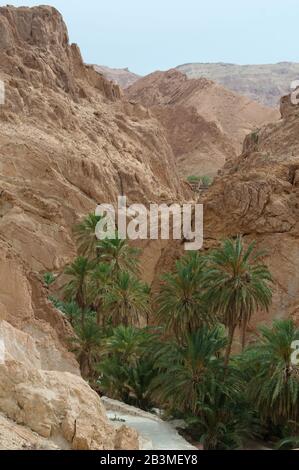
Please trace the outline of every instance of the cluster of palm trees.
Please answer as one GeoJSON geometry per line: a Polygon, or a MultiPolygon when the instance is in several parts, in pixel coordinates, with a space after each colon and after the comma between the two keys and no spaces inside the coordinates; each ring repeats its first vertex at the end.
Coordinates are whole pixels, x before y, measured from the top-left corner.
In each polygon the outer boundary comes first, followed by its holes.
{"type": "MultiPolygon", "coordinates": [[[[241,448],[247,436],[279,441],[286,447],[294,445],[299,424],[299,371],[291,362],[291,343],[299,338],[299,332],[291,320],[279,321],[271,327],[262,327],[256,336],[248,337],[248,327],[253,314],[260,310],[268,311],[272,300],[272,277],[254,243],[246,247],[241,237],[226,240],[218,247],[205,254],[193,252],[178,260],[173,271],[162,277],[159,293],[154,293],[139,277],[138,251],[125,240],[116,239],[99,241],[95,238],[95,228],[100,219],[94,215],[88,215],[75,229],[79,256],[65,271],[66,281],[62,288],[62,299],[52,298],[53,303],[70,320],[75,332],[71,347],[77,353],[83,375],[98,392],[148,410],[158,406],[169,416],[182,418],[187,422],[189,435],[203,443],[205,449],[222,449],[241,448]]],[[[56,279],[47,273],[44,281],[50,286],[56,279]]]]}

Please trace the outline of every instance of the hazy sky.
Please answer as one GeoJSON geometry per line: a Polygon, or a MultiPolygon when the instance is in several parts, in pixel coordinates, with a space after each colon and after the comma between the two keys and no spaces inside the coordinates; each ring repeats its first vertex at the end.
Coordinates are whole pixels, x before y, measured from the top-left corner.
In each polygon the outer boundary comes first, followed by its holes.
{"type": "Polygon", "coordinates": [[[63,15],[68,27],[71,42],[76,42],[80,47],[85,61],[115,67],[128,67],[139,74],[146,74],[158,69],[164,70],[186,62],[230,62],[242,64],[251,63],[273,63],[281,61],[299,61],[299,0],[76,0],[45,0],[37,1],[25,0],[19,1],[9,0],[9,4],[17,6],[25,5],[29,6],[47,3],[56,7],[63,15]]]}

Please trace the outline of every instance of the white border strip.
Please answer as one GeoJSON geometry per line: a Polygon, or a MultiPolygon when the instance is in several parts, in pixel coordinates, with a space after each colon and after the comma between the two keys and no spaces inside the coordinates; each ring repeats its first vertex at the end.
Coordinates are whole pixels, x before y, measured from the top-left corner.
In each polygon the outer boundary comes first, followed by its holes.
{"type": "Polygon", "coordinates": [[[5,362],[5,347],[4,340],[0,338],[0,365],[3,365],[5,362]]]}
{"type": "Polygon", "coordinates": [[[0,105],[4,105],[5,103],[5,84],[1,79],[0,81],[0,105]]]}

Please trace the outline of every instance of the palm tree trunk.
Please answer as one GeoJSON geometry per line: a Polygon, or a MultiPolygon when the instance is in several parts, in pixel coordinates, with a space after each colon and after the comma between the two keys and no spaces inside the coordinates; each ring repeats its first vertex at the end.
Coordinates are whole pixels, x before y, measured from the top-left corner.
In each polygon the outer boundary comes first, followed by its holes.
{"type": "Polygon", "coordinates": [[[246,343],[246,336],[247,324],[244,322],[242,326],[242,352],[244,351],[246,343]]]}
{"type": "Polygon", "coordinates": [[[82,327],[84,327],[85,321],[85,311],[84,296],[82,287],[79,288],[76,299],[77,303],[81,310],[81,323],[82,327]]]}
{"type": "Polygon", "coordinates": [[[81,353],[79,358],[80,370],[83,378],[87,379],[89,375],[89,363],[86,353],[82,352],[81,353]]]}
{"type": "Polygon", "coordinates": [[[224,365],[226,370],[228,366],[231,353],[234,336],[236,325],[229,327],[229,338],[228,345],[226,351],[225,358],[225,362],[224,365]]]}

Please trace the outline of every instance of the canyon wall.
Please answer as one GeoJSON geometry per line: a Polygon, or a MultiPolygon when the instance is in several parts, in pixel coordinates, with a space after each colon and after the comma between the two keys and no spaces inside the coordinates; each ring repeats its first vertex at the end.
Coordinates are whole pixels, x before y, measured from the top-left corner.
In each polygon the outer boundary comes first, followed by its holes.
{"type": "Polygon", "coordinates": [[[14,424],[26,426],[28,430],[62,448],[91,449],[138,448],[137,434],[125,428],[117,431],[108,422],[99,398],[81,378],[76,360],[68,350],[68,338],[72,332],[68,323],[47,299],[48,294],[41,281],[44,273],[48,271],[60,272],[77,255],[71,230],[82,216],[94,211],[97,204],[103,202],[115,203],[118,195],[125,194],[130,201],[143,202],[176,200],[183,197],[180,181],[176,171],[174,156],[163,131],[148,111],[139,105],[132,105],[126,100],[118,86],[108,81],[90,67],[84,66],[78,46],[69,44],[67,29],[60,14],[53,7],[0,7],[0,79],[5,83],[5,104],[0,106],[0,251],[1,255],[0,276],[0,308],[1,330],[6,345],[6,362],[0,366],[0,410],[10,422],[5,428],[14,429],[14,424]]]}

